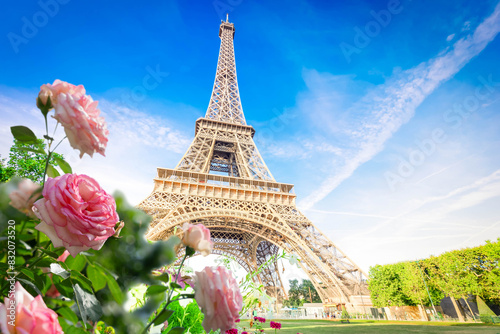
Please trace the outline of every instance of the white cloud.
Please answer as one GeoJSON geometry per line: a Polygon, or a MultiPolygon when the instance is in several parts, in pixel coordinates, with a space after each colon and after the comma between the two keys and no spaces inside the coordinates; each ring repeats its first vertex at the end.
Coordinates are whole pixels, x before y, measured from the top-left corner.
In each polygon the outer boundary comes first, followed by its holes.
{"type": "MultiPolygon", "coordinates": [[[[351,133],[349,142],[354,144],[343,155],[344,160],[338,159],[334,161],[335,167],[322,183],[305,198],[299,204],[301,208],[309,208],[324,198],[340,184],[352,175],[357,168],[371,159],[384,148],[385,142],[404,124],[412,118],[417,107],[441,84],[452,77],[466,64],[483,50],[494,38],[500,30],[500,4],[498,4],[493,13],[481,23],[473,33],[455,42],[453,47],[445,50],[436,57],[413,68],[395,75],[384,84],[372,89],[361,99],[349,109],[350,115],[360,115],[352,118],[352,122],[345,127],[343,133],[351,133]]],[[[309,102],[304,113],[319,109],[310,103],[319,103],[323,113],[332,114],[338,107],[325,102],[320,95],[324,88],[316,86],[307,82],[311,77],[315,78],[316,74],[310,75],[306,74],[305,78],[310,90],[304,98],[309,102]]],[[[324,121],[326,127],[332,122],[324,121]]]]}
{"type": "Polygon", "coordinates": [[[158,116],[154,116],[113,103],[104,100],[100,100],[100,108],[107,111],[102,113],[107,121],[110,132],[116,141],[121,143],[124,139],[128,145],[120,145],[126,148],[129,144],[160,148],[177,153],[184,153],[191,140],[182,133],[172,128],[168,121],[158,116]]]}
{"type": "Polygon", "coordinates": [[[471,27],[471,22],[469,21],[465,21],[467,22],[464,22],[462,29],[462,31],[469,31],[471,27]]]}
{"type": "MultiPolygon", "coordinates": [[[[97,154],[92,158],[86,155],[81,160],[78,156],[79,152],[72,149],[65,140],[56,152],[62,153],[73,168],[74,173],[86,174],[96,179],[105,190],[111,193],[117,190],[124,192],[129,202],[134,205],[146,197],[153,189],[153,181],[157,167],[175,167],[167,165],[173,160],[179,160],[190,143],[190,136],[175,129],[169,120],[158,116],[154,116],[113,103],[100,99],[99,106],[110,130],[109,140],[106,150],[106,157],[97,154]]],[[[0,92],[0,104],[2,108],[0,132],[0,155],[7,158],[13,137],[10,133],[10,125],[22,125],[30,127],[40,139],[45,133],[43,117],[36,107],[32,96],[36,95],[8,89],[6,92],[0,92]]],[[[55,136],[56,140],[65,136],[60,126],[55,136]]],[[[55,126],[56,122],[49,117],[49,130],[55,126]]]]}
{"type": "MultiPolygon", "coordinates": [[[[436,224],[445,216],[455,211],[471,207],[493,197],[500,196],[500,169],[489,175],[479,179],[467,185],[459,187],[443,195],[437,196],[433,196],[420,200],[416,200],[405,205],[409,208],[397,216],[390,217],[382,222],[360,233],[356,236],[369,236],[380,230],[385,229],[393,224],[397,224],[409,216],[414,219],[418,223],[409,224],[405,224],[405,230],[411,233],[418,227],[422,227],[426,223],[436,224]],[[436,210],[425,209],[431,205],[437,203],[441,203],[449,199],[447,204],[440,204],[436,210]],[[409,215],[424,209],[426,211],[417,215],[411,216],[409,215]]],[[[474,227],[468,225],[469,229],[474,227]]]]}

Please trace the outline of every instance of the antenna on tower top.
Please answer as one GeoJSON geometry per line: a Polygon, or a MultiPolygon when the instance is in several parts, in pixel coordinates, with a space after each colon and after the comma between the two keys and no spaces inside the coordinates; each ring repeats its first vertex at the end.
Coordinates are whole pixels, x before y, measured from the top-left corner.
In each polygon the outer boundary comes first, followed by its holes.
{"type": "Polygon", "coordinates": [[[226,15],[226,22],[228,22],[228,12],[226,15]]]}

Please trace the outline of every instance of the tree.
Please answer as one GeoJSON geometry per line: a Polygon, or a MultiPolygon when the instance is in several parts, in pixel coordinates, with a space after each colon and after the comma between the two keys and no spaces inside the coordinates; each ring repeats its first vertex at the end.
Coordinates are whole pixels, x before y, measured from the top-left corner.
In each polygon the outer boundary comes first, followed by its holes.
{"type": "Polygon", "coordinates": [[[322,302],[320,297],[314,286],[310,280],[303,279],[301,285],[300,283],[299,290],[301,295],[304,300],[309,302],[318,303],[322,302]]]}
{"type": "Polygon", "coordinates": [[[386,265],[377,265],[370,268],[369,287],[373,305],[379,307],[389,306],[416,305],[421,304],[429,306],[430,302],[422,276],[424,277],[431,297],[435,305],[439,305],[442,298],[449,295],[459,317],[461,316],[456,299],[464,298],[465,308],[472,312],[469,300],[471,295],[480,296],[490,303],[498,304],[500,300],[500,239],[496,242],[486,241],[486,245],[447,252],[437,256],[432,256],[418,263],[412,262],[404,262],[386,265]]]}
{"type": "Polygon", "coordinates": [[[8,182],[13,176],[14,174],[14,169],[6,165],[5,162],[6,159],[4,157],[3,160],[0,156],[0,183],[8,182]]]}
{"type": "Polygon", "coordinates": [[[302,306],[304,302],[311,302],[311,296],[312,298],[312,302],[321,302],[321,299],[314,286],[310,280],[303,279],[300,286],[297,279],[293,280],[289,280],[290,287],[288,293],[289,299],[284,301],[284,306],[295,307],[302,306]]]}
{"type": "Polygon", "coordinates": [[[285,300],[284,303],[285,306],[296,307],[302,306],[303,302],[302,298],[301,297],[301,293],[297,279],[293,279],[295,280],[289,280],[290,287],[288,293],[288,300],[285,300]]]}
{"type": "MultiPolygon", "coordinates": [[[[15,175],[21,178],[31,179],[34,183],[42,183],[43,176],[46,162],[46,155],[45,151],[46,145],[42,139],[37,139],[37,144],[30,144],[22,143],[15,139],[14,142],[10,149],[9,160],[7,164],[7,173],[13,172],[12,173],[11,177],[15,175]]],[[[53,166],[58,165],[61,160],[63,160],[63,156],[54,152],[51,156],[49,163],[53,166]]]]}
{"type": "Polygon", "coordinates": [[[481,251],[478,251],[479,262],[482,272],[477,274],[482,288],[482,294],[485,299],[497,304],[500,305],[500,237],[496,242],[486,241],[486,245],[477,248],[481,251]]]}
{"type": "Polygon", "coordinates": [[[369,275],[369,279],[368,283],[372,301],[374,306],[378,307],[411,305],[411,300],[403,293],[402,279],[404,267],[402,263],[395,263],[397,264],[383,265],[377,265],[370,268],[369,275]]]}

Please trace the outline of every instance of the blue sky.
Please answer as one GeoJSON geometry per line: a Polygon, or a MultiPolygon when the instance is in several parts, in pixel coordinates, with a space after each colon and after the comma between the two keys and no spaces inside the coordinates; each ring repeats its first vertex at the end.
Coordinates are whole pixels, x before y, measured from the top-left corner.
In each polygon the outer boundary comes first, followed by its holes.
{"type": "Polygon", "coordinates": [[[111,133],[106,156],[81,159],[67,145],[60,148],[77,172],[94,176],[109,192],[121,188],[134,205],[151,193],[156,167],[175,167],[193,138],[195,120],[205,114],[213,84],[219,48],[218,26],[226,11],[236,27],[235,46],[239,86],[246,119],[257,131],[255,139],[269,168],[278,181],[295,184],[299,208],[364,270],[373,265],[420,258],[500,238],[500,111],[500,38],[500,8],[497,1],[298,1],[280,2],[240,0],[194,1],[151,1],[144,5],[134,1],[91,1],[45,0],[11,2],[0,18],[0,155],[6,158],[11,142],[9,125],[26,124],[43,136],[43,121],[33,102],[41,85],[57,79],[84,85],[91,96],[98,101],[111,133]]]}

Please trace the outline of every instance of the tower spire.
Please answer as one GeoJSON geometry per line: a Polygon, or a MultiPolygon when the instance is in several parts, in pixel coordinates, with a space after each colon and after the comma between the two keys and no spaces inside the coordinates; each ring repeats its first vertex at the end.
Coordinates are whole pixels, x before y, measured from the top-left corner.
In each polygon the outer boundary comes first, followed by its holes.
{"type": "Polygon", "coordinates": [[[211,97],[205,118],[232,123],[246,125],[246,123],[241,104],[237,80],[235,60],[233,40],[235,31],[234,24],[228,22],[228,13],[225,22],[221,23],[219,31],[221,42],[216,75],[211,97]]]}

